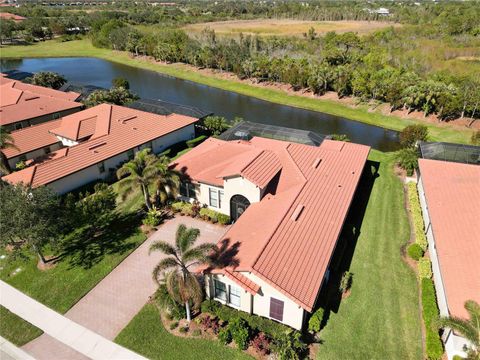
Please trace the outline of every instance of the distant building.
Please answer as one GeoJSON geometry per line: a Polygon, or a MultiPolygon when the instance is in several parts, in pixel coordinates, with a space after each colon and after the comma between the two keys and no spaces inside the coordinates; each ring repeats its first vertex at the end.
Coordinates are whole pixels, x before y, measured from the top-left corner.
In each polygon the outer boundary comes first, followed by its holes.
{"type": "Polygon", "coordinates": [[[133,158],[138,151],[145,148],[151,148],[154,153],[158,153],[179,142],[191,139],[196,135],[194,125],[199,119],[175,114],[162,116],[115,105],[102,104],[64,117],[55,122],[55,127],[44,124],[12,133],[15,140],[22,139],[18,142],[19,152],[7,155],[11,160],[13,156],[23,155],[28,156],[35,150],[45,149],[48,145],[50,150],[26,168],[3,177],[4,181],[15,184],[20,183],[33,187],[47,185],[59,194],[63,194],[94,181],[108,179],[114,176],[116,169],[123,163],[133,158]],[[27,138],[35,139],[37,145],[33,146],[27,138]],[[51,146],[63,146],[58,150],[52,151],[51,146]],[[51,135],[55,136],[56,140],[51,135]]]}
{"type": "MultiPolygon", "coordinates": [[[[25,20],[26,20],[26,18],[22,16],[13,14],[12,13],[2,12],[0,14],[0,20],[12,20],[15,22],[21,22],[25,20]]],[[[9,4],[8,6],[10,6],[9,4]]]]}
{"type": "MultiPolygon", "coordinates": [[[[468,164],[425,159],[419,159],[419,178],[418,187],[428,245],[440,315],[444,317],[449,316],[468,319],[469,315],[464,306],[465,301],[472,300],[480,303],[480,172],[480,166],[468,164]]],[[[465,358],[464,346],[469,345],[468,341],[447,328],[443,335],[446,352],[449,360],[453,359],[456,354],[465,358]]]]}

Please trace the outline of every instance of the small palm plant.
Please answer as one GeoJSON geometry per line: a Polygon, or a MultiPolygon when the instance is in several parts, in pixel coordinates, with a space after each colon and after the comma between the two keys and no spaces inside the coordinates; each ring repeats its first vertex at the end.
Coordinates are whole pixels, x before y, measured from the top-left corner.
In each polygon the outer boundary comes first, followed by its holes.
{"type": "Polygon", "coordinates": [[[173,299],[177,302],[185,305],[187,317],[187,321],[191,322],[190,302],[195,308],[199,307],[203,296],[203,292],[200,283],[194,274],[190,272],[192,266],[200,265],[208,262],[208,254],[215,248],[215,244],[202,244],[194,247],[194,244],[200,234],[199,229],[193,228],[187,228],[184,224],[180,224],[177,228],[174,247],[165,241],[157,241],[151,245],[150,252],[155,251],[160,251],[167,256],[158,263],[153,272],[153,278],[160,285],[165,282],[168,292],[173,299]]]}
{"type": "Polygon", "coordinates": [[[135,191],[136,188],[140,187],[145,200],[145,204],[148,210],[152,210],[152,205],[150,197],[149,186],[155,182],[157,178],[157,167],[158,159],[155,155],[150,153],[151,151],[148,147],[136,153],[134,159],[122,165],[122,167],[117,170],[117,177],[121,179],[118,183],[118,188],[121,193],[123,198],[125,198],[130,194],[135,191]]]}
{"type": "Polygon", "coordinates": [[[0,128],[0,172],[2,173],[9,174],[11,171],[7,158],[3,152],[2,150],[4,149],[8,149],[9,148],[18,150],[18,146],[15,146],[13,138],[10,133],[10,132],[1,127],[0,128]]]}
{"type": "Polygon", "coordinates": [[[469,320],[456,317],[447,317],[439,319],[439,326],[444,327],[451,328],[470,342],[472,346],[467,353],[468,353],[468,359],[476,360],[480,359],[480,305],[476,302],[472,300],[466,301],[464,306],[470,316],[469,320]]]}
{"type": "Polygon", "coordinates": [[[161,156],[155,164],[156,168],[156,178],[154,182],[156,190],[156,199],[157,205],[163,204],[167,199],[177,197],[180,184],[180,173],[174,170],[169,167],[170,159],[165,156],[161,156]]]}

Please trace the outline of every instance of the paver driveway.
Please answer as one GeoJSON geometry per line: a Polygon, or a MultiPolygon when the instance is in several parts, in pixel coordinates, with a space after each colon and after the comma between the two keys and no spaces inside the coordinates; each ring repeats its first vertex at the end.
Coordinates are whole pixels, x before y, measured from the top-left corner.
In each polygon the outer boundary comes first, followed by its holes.
{"type": "MultiPolygon", "coordinates": [[[[200,229],[200,235],[198,243],[210,242],[216,243],[228,228],[187,217],[177,217],[167,221],[137,249],[131,254],[65,314],[66,317],[107,338],[113,340],[147,302],[149,298],[155,291],[157,286],[151,276],[154,266],[165,256],[158,252],[148,254],[149,247],[155,240],[165,240],[173,243],[177,226],[182,223],[189,227],[194,227],[200,229]]],[[[39,360],[64,360],[85,359],[84,356],[67,347],[50,336],[45,334],[24,345],[23,349],[39,360]]]]}

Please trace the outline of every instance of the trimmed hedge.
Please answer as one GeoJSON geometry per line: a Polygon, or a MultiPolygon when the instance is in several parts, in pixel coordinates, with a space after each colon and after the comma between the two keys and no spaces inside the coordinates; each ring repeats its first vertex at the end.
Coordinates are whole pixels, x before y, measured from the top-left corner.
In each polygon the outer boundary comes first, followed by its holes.
{"type": "Polygon", "coordinates": [[[425,278],[429,279],[433,276],[432,275],[431,263],[429,259],[425,257],[419,259],[418,266],[418,277],[421,279],[425,278]]]}
{"type": "Polygon", "coordinates": [[[428,246],[428,242],[426,236],[424,232],[424,224],[421,207],[417,190],[416,184],[412,182],[408,184],[408,196],[411,216],[413,223],[416,242],[425,252],[428,246]]]}
{"type": "Polygon", "coordinates": [[[192,148],[198,145],[207,139],[207,137],[206,135],[202,135],[198,137],[191,140],[186,141],[186,146],[187,144],[188,148],[192,148]]]}
{"type": "Polygon", "coordinates": [[[432,280],[427,278],[423,278],[421,283],[422,289],[422,310],[426,331],[426,351],[428,359],[433,360],[440,360],[443,354],[443,347],[436,324],[439,317],[439,312],[437,304],[434,284],[432,280]]]}
{"type": "Polygon", "coordinates": [[[308,330],[311,332],[316,333],[320,331],[321,329],[323,319],[324,315],[324,309],[322,308],[318,308],[311,316],[309,320],[308,326],[308,330]]]}
{"type": "Polygon", "coordinates": [[[181,214],[189,216],[193,215],[193,206],[191,203],[179,201],[180,202],[175,202],[171,204],[171,208],[176,212],[180,212],[181,214]]]}
{"type": "Polygon", "coordinates": [[[409,256],[409,257],[416,261],[420,261],[418,260],[423,257],[424,252],[420,245],[416,243],[415,243],[408,245],[407,252],[409,256]]]}
{"type": "Polygon", "coordinates": [[[208,208],[202,208],[199,213],[201,217],[206,219],[214,223],[218,222],[219,223],[223,225],[227,225],[230,221],[230,217],[227,215],[220,213],[208,208]]]}
{"type": "Polygon", "coordinates": [[[265,318],[255,315],[251,315],[245,312],[231,308],[213,300],[205,300],[201,306],[201,311],[215,315],[220,319],[228,322],[236,318],[240,318],[244,320],[248,323],[249,327],[260,332],[263,332],[273,339],[279,339],[287,332],[293,331],[289,327],[265,318]]]}

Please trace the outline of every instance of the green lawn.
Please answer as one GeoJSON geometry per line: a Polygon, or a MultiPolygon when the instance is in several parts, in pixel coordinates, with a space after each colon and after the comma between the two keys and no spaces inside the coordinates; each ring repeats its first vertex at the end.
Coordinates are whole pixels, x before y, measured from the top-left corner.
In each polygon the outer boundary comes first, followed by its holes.
{"type": "Polygon", "coordinates": [[[370,159],[380,163],[379,174],[375,181],[366,210],[350,268],[353,274],[353,282],[351,294],[348,298],[342,300],[337,313],[331,313],[327,325],[321,332],[321,338],[324,342],[320,347],[318,359],[422,359],[422,342],[417,283],[414,273],[401,259],[400,250],[401,246],[408,242],[410,232],[407,215],[404,209],[404,198],[401,181],[392,173],[393,155],[372,150],[370,159]]]}
{"type": "MultiPolygon", "coordinates": [[[[388,116],[375,112],[369,112],[366,106],[354,109],[334,101],[314,99],[295,95],[289,95],[282,91],[278,90],[257,87],[247,84],[219,78],[194,72],[182,65],[174,64],[170,65],[156,64],[141,59],[133,58],[124,52],[116,52],[106,49],[95,48],[88,39],[62,42],[56,40],[41,42],[34,45],[20,46],[8,46],[0,49],[0,58],[43,57],[49,57],[82,56],[95,57],[127,65],[151,70],[214,87],[277,103],[331,114],[362,122],[400,131],[406,126],[417,123],[425,123],[412,120],[407,120],[394,116],[388,116]]],[[[462,143],[470,143],[472,130],[461,130],[438,126],[434,124],[424,124],[429,128],[430,138],[434,141],[442,141],[462,143]]]]}
{"type": "Polygon", "coordinates": [[[236,359],[251,359],[250,357],[235,349],[223,346],[219,342],[212,340],[190,338],[186,339],[172,335],[166,331],[162,324],[157,307],[153,304],[147,304],[122,331],[115,340],[115,342],[153,360],[159,359],[172,360],[194,360],[207,359],[211,360],[236,359]]]}
{"type": "MultiPolygon", "coordinates": [[[[42,271],[37,268],[37,257],[31,253],[26,251],[21,254],[26,258],[13,258],[12,254],[1,260],[0,279],[6,282],[49,307],[61,313],[66,312],[108,274],[129,254],[145,240],[145,236],[139,232],[135,222],[123,218],[116,223],[101,238],[94,240],[71,241],[67,250],[68,254],[51,269],[42,271]],[[15,274],[16,269],[21,270],[15,274]]],[[[0,308],[0,335],[18,345],[22,345],[39,335],[39,330],[10,313],[5,308],[0,308]]]]}

